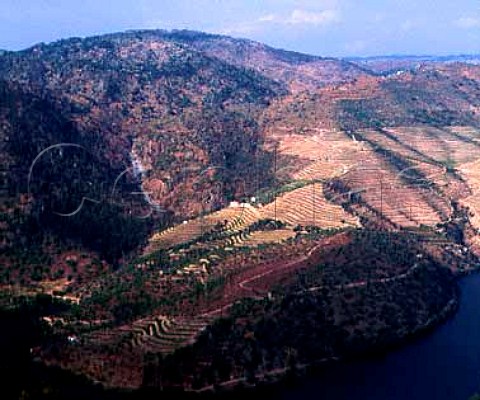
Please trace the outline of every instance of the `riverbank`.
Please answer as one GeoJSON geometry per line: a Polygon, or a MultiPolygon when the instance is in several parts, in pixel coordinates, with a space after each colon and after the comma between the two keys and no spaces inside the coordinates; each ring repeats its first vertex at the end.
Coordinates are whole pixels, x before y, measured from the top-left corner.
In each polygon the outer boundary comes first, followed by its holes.
{"type": "Polygon", "coordinates": [[[362,353],[348,356],[326,358],[306,364],[296,365],[294,369],[284,368],[278,369],[261,374],[255,374],[256,384],[249,384],[245,378],[240,378],[203,388],[199,390],[192,390],[187,392],[211,396],[215,395],[226,395],[231,396],[233,392],[240,397],[249,393],[257,392],[259,390],[268,392],[271,388],[276,388],[297,383],[306,378],[310,378],[320,373],[331,366],[333,363],[338,364],[349,362],[366,360],[377,357],[381,357],[393,351],[410,344],[428,335],[440,325],[453,316],[458,309],[460,298],[460,291],[458,285],[458,279],[471,274],[472,272],[459,276],[455,283],[456,287],[454,292],[454,296],[439,313],[427,321],[405,337],[387,346],[378,346],[370,349],[362,353]]]}
{"type": "MultiPolygon", "coordinates": [[[[309,382],[315,382],[333,369],[340,369],[352,362],[361,363],[385,357],[397,350],[408,347],[437,329],[440,325],[455,313],[459,304],[459,292],[458,285],[453,297],[436,316],[429,319],[422,325],[401,340],[384,347],[371,348],[366,352],[341,358],[331,358],[319,360],[308,364],[297,364],[294,369],[277,369],[264,374],[256,374],[256,381],[255,385],[248,384],[244,378],[234,380],[213,386],[207,387],[197,391],[187,391],[171,389],[161,392],[155,389],[143,389],[136,391],[103,390],[98,385],[92,386],[91,390],[98,398],[121,399],[153,399],[161,395],[163,399],[176,398],[210,398],[221,399],[225,397],[229,399],[243,398],[248,395],[257,396],[261,395],[263,399],[278,398],[278,394],[286,390],[294,391],[299,390],[309,382]]],[[[454,281],[456,286],[465,275],[460,275],[454,281]]],[[[69,378],[72,384],[78,380],[80,383],[80,378],[69,378]]],[[[82,388],[83,393],[88,393],[86,386],[82,388]]],[[[70,376],[66,372],[62,373],[67,377],[70,376]]]]}

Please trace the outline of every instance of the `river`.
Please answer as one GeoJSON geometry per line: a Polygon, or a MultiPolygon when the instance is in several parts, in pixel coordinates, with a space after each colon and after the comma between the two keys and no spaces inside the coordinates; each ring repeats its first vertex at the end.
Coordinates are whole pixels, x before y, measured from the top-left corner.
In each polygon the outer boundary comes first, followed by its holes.
{"type": "Polygon", "coordinates": [[[460,282],[461,298],[459,309],[455,315],[428,335],[408,345],[377,358],[332,366],[313,377],[306,378],[293,387],[285,388],[275,397],[285,400],[310,399],[336,400],[467,400],[476,392],[480,392],[480,273],[463,278],[460,282]]]}

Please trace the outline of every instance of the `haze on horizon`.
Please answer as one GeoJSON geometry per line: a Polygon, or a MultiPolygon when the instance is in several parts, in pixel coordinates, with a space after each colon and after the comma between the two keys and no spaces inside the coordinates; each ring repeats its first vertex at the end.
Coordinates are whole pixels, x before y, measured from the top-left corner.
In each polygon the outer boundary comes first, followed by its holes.
{"type": "Polygon", "coordinates": [[[430,0],[426,1],[410,0],[365,0],[360,3],[352,0],[164,0],[85,0],[81,2],[68,0],[2,0],[0,16],[0,49],[20,50],[41,42],[49,42],[70,37],[82,37],[134,29],[189,29],[222,34],[256,40],[276,47],[324,56],[344,57],[349,56],[368,56],[398,54],[421,55],[480,54],[480,2],[476,0],[430,0]]]}

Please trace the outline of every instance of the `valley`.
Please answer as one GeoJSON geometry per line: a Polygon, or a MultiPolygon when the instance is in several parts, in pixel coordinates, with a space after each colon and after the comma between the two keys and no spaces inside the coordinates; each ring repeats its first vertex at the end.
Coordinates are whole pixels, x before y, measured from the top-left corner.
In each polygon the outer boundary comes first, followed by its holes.
{"type": "Polygon", "coordinates": [[[418,65],[405,59],[400,74],[383,67],[384,60],[368,62],[317,57],[279,50],[251,41],[187,31],[134,31],[81,39],[73,38],[0,55],[0,156],[5,167],[1,177],[0,304],[8,310],[45,296],[59,307],[44,308],[36,320],[45,330],[45,337],[28,348],[35,363],[82,377],[107,389],[208,392],[241,386],[253,387],[276,375],[293,374],[315,362],[352,358],[400,344],[437,324],[455,311],[458,300],[456,277],[477,270],[480,245],[478,166],[480,162],[480,67],[473,62],[434,60],[418,65]]]}

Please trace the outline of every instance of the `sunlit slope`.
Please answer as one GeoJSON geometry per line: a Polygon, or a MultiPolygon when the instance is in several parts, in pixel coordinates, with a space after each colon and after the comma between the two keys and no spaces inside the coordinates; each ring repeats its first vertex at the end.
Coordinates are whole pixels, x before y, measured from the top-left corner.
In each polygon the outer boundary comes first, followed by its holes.
{"type": "Polygon", "coordinates": [[[220,210],[216,212],[190,220],[185,221],[179,224],[158,233],[154,234],[150,240],[151,245],[155,248],[168,248],[197,239],[201,236],[216,231],[224,231],[232,234],[241,230],[261,218],[260,212],[255,208],[251,206],[234,205],[220,210]]]}
{"type": "Polygon", "coordinates": [[[340,207],[327,201],[324,196],[322,185],[315,183],[279,196],[275,201],[268,204],[261,209],[261,213],[264,218],[274,219],[282,221],[290,225],[294,226],[298,225],[303,226],[315,226],[327,229],[332,228],[339,228],[347,226],[358,226],[358,220],[346,212],[340,207]]]}
{"type": "Polygon", "coordinates": [[[278,242],[294,236],[286,232],[298,226],[314,226],[324,229],[340,228],[351,226],[359,226],[358,219],[347,212],[341,207],[326,200],[323,191],[323,185],[319,183],[312,183],[279,195],[272,201],[264,205],[260,204],[255,206],[246,203],[238,204],[234,203],[229,207],[208,215],[190,220],[167,229],[152,236],[147,251],[170,248],[199,238],[203,235],[215,233],[228,237],[239,233],[262,220],[274,220],[284,224],[289,228],[270,234],[256,232],[252,235],[241,239],[237,244],[247,245],[256,245],[260,243],[278,242]]]}
{"type": "Polygon", "coordinates": [[[331,190],[330,198],[351,206],[350,210],[367,219],[383,219],[392,227],[417,227],[421,225],[433,226],[448,220],[452,213],[450,201],[464,194],[465,186],[452,171],[457,162],[462,162],[475,158],[477,147],[474,129],[462,129],[469,133],[458,134],[453,128],[402,127],[379,130],[367,130],[349,133],[336,130],[332,131],[319,131],[309,135],[283,134],[271,135],[276,140],[279,163],[277,174],[280,178],[301,179],[322,179],[331,190]]]}
{"type": "Polygon", "coordinates": [[[434,228],[451,220],[454,202],[468,195],[469,188],[455,170],[458,165],[476,160],[480,149],[479,113],[480,99],[478,88],[480,67],[457,64],[459,65],[433,65],[402,73],[375,77],[363,76],[350,83],[328,87],[312,92],[288,96],[270,106],[264,113],[264,130],[270,150],[277,149],[277,178],[282,179],[323,179],[327,188],[327,197],[361,218],[364,223],[395,229],[426,226],[434,228]]]}
{"type": "Polygon", "coordinates": [[[443,127],[421,126],[407,126],[403,127],[389,127],[376,129],[364,130],[359,131],[358,135],[376,147],[380,151],[385,150],[392,151],[405,158],[427,162],[434,164],[444,164],[445,166],[452,167],[458,163],[462,163],[474,160],[478,157],[478,153],[480,149],[480,130],[473,127],[465,126],[447,126],[443,127]]]}
{"type": "Polygon", "coordinates": [[[365,217],[377,220],[384,220],[394,227],[403,227],[427,225],[433,226],[448,219],[451,215],[451,208],[449,199],[443,196],[430,186],[429,182],[415,180],[411,182],[402,173],[402,169],[392,167],[388,160],[382,159],[379,155],[378,159],[369,160],[356,167],[332,183],[330,187],[337,193],[351,193],[349,199],[352,207],[365,217]]]}
{"type": "Polygon", "coordinates": [[[277,177],[281,178],[286,177],[296,180],[330,179],[342,175],[359,162],[367,157],[371,150],[354,139],[342,132],[336,131],[318,130],[314,134],[308,135],[295,134],[281,135],[272,135],[270,139],[276,142],[279,161],[277,172],[277,177]]]}
{"type": "Polygon", "coordinates": [[[473,234],[469,239],[472,246],[477,252],[480,251],[480,158],[476,161],[459,166],[459,171],[466,181],[469,187],[471,192],[469,196],[461,200],[461,204],[468,208],[468,212],[469,220],[474,230],[473,234]]]}

